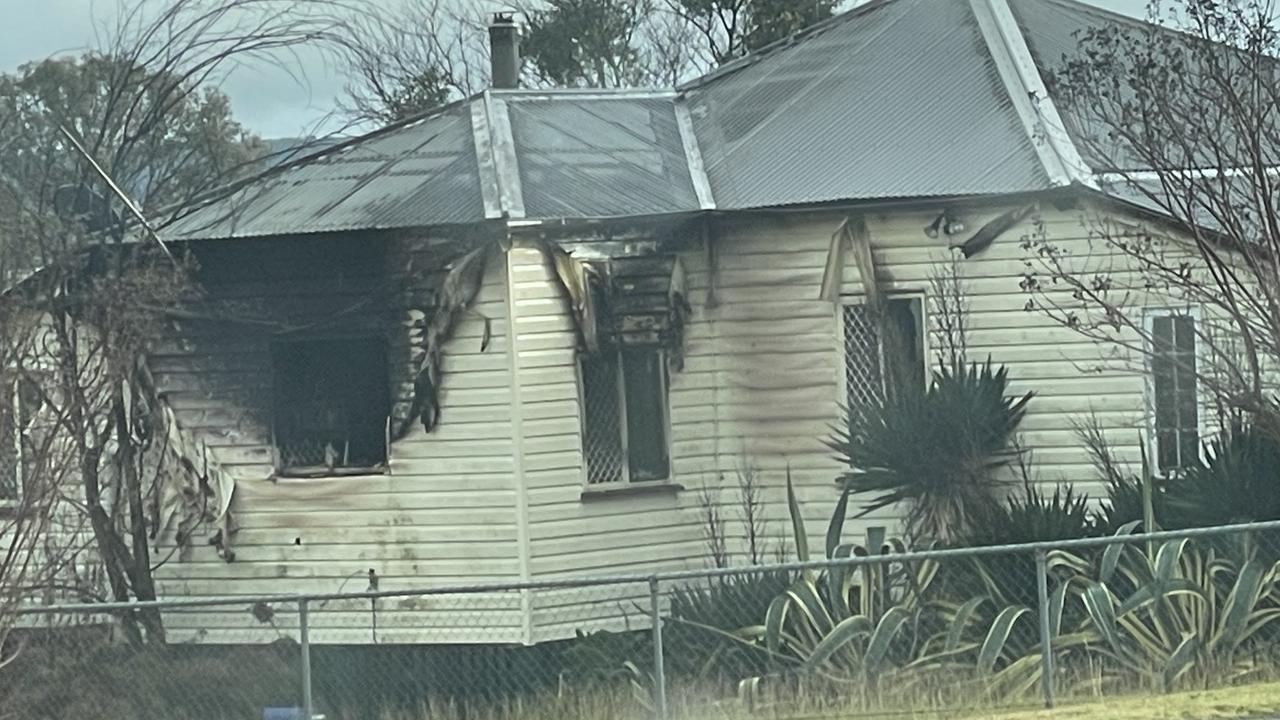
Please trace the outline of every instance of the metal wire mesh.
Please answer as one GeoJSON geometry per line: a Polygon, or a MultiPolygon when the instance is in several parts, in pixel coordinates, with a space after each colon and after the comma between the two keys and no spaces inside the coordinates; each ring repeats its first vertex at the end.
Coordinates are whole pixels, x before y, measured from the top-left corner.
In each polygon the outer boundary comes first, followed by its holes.
{"type": "Polygon", "coordinates": [[[0,377],[0,503],[11,502],[16,499],[20,485],[20,464],[22,445],[17,416],[18,409],[13,401],[12,386],[0,377]]]}
{"type": "Polygon", "coordinates": [[[581,361],[583,404],[583,450],[589,484],[621,483],[625,480],[626,457],[622,434],[620,380],[620,364],[617,352],[603,352],[583,356],[581,361]]]}
{"type": "Polygon", "coordinates": [[[973,710],[1112,699],[1125,695],[1220,687],[1280,675],[1280,522],[1242,528],[1013,546],[904,553],[889,547],[863,548],[846,560],[674,573],[644,577],[560,579],[537,583],[344,594],[297,599],[234,599],[210,606],[163,606],[166,643],[131,644],[126,615],[90,605],[22,615],[1,648],[0,704],[14,720],[54,718],[303,718],[327,718],[515,720],[629,718],[851,717],[919,713],[947,716],[973,710]]]}
{"type": "Polygon", "coordinates": [[[272,709],[301,706],[301,658],[296,640],[297,606],[275,605],[268,610],[261,603],[242,603],[198,610],[165,610],[167,642],[132,643],[124,614],[86,611],[53,616],[27,617],[6,639],[4,651],[9,662],[0,672],[0,700],[7,716],[16,720],[66,718],[205,720],[261,718],[272,709]]]}
{"type": "Polygon", "coordinates": [[[864,408],[875,406],[882,401],[884,393],[884,382],[882,368],[882,343],[875,318],[870,308],[863,304],[844,305],[842,314],[843,324],[846,400],[851,415],[857,414],[864,408]]]}

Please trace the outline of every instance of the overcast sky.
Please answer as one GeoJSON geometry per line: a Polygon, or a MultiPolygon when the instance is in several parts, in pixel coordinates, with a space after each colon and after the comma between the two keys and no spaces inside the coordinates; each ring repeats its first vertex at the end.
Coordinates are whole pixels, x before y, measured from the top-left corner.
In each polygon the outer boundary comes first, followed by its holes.
{"type": "MultiPolygon", "coordinates": [[[[264,67],[240,69],[225,80],[224,89],[231,98],[236,116],[246,125],[266,137],[283,137],[304,134],[321,118],[332,112],[335,99],[342,91],[341,74],[318,58],[307,65],[302,83],[281,70],[264,67]]],[[[108,20],[118,6],[116,0],[0,0],[5,22],[0,25],[0,70],[10,71],[25,62],[53,55],[70,54],[93,44],[95,28],[108,20]]],[[[1088,0],[1096,5],[1138,16],[1143,16],[1146,0],[1088,0]]],[[[501,0],[460,0],[474,3],[481,9],[502,6],[501,0]]],[[[378,0],[390,3],[396,0],[378,0]]]]}

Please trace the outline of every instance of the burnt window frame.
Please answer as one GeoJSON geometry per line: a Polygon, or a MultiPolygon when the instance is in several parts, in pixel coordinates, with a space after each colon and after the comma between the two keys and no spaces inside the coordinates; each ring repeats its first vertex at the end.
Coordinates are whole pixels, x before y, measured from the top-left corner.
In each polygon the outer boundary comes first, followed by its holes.
{"type": "Polygon", "coordinates": [[[587,402],[587,374],[583,365],[592,359],[580,352],[576,361],[578,399],[583,487],[589,491],[603,491],[620,488],[655,487],[673,484],[673,467],[670,399],[670,372],[667,349],[655,346],[618,344],[601,350],[599,354],[610,353],[617,370],[615,382],[621,463],[620,480],[593,481],[589,450],[586,446],[590,421],[587,402]],[[652,353],[660,370],[658,396],[662,414],[661,422],[662,436],[661,448],[665,462],[665,471],[658,477],[637,479],[632,476],[632,460],[627,413],[626,373],[623,354],[628,351],[652,353]]]}
{"type": "MultiPolygon", "coordinates": [[[[1199,375],[1203,359],[1204,346],[1200,337],[1202,318],[1200,308],[1193,306],[1178,307],[1150,307],[1145,309],[1143,321],[1145,358],[1144,367],[1144,422],[1148,436],[1146,447],[1151,464],[1156,473],[1166,476],[1180,472],[1205,460],[1205,440],[1208,436],[1207,417],[1204,390],[1199,375]],[[1184,427],[1179,417],[1172,430],[1162,430],[1160,421],[1159,394],[1157,387],[1157,363],[1160,350],[1157,346],[1156,321],[1164,319],[1174,320],[1175,345],[1177,341],[1176,321],[1181,318],[1190,322],[1191,339],[1190,360],[1191,393],[1194,415],[1194,427],[1184,427]],[[1176,456],[1173,463],[1165,464],[1162,439],[1169,432],[1173,432],[1176,440],[1173,451],[1176,456]],[[1183,433],[1194,433],[1193,448],[1185,449],[1183,433]]],[[[1175,368],[1175,393],[1179,392],[1177,385],[1177,368],[1175,368]]],[[[1175,400],[1174,416],[1179,413],[1175,400]]],[[[1174,356],[1179,354],[1175,347],[1174,356]]]]}
{"type": "MultiPolygon", "coordinates": [[[[846,316],[850,307],[866,307],[869,299],[863,295],[842,295],[836,307],[835,317],[838,360],[836,369],[839,392],[838,399],[840,406],[846,409],[850,420],[856,410],[850,400],[848,323],[846,316]]],[[[931,371],[928,323],[928,298],[925,292],[908,290],[888,293],[881,297],[883,303],[908,302],[916,325],[914,336],[918,353],[919,381],[927,387],[931,371]]],[[[881,337],[878,341],[879,391],[881,400],[889,390],[884,344],[881,337]]]]}
{"type": "Polygon", "coordinates": [[[274,338],[269,345],[271,389],[270,406],[271,448],[275,477],[297,479],[340,477],[389,474],[391,421],[395,400],[393,390],[394,375],[391,365],[392,350],[389,338],[384,333],[353,333],[345,334],[274,338]],[[309,345],[341,344],[346,346],[369,343],[376,347],[382,361],[377,365],[380,370],[382,405],[385,412],[378,431],[381,438],[381,458],[373,463],[337,464],[331,468],[324,464],[285,464],[280,437],[281,414],[280,408],[283,389],[280,382],[282,356],[285,348],[309,345]]]}

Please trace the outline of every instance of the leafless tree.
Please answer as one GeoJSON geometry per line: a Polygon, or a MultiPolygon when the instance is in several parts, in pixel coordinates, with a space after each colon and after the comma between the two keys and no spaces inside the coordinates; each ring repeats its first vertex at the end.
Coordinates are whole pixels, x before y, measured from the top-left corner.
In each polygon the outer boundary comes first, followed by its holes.
{"type": "MultiPolygon", "coordinates": [[[[49,539],[49,522],[80,523],[70,538],[88,537],[95,563],[102,568],[108,598],[119,601],[157,598],[153,569],[166,558],[152,556],[151,539],[164,522],[162,505],[175,476],[187,477],[197,505],[206,489],[192,473],[172,462],[171,434],[152,384],[147,358],[169,323],[169,313],[200,293],[182,249],[164,244],[141,218],[156,221],[181,213],[199,194],[256,168],[261,143],[232,120],[217,84],[239,64],[266,61],[297,70],[290,60],[303,47],[342,42],[352,7],[337,0],[140,0],[120,7],[116,22],[100,34],[98,47],[76,60],[50,60],[4,82],[0,112],[0,203],[7,211],[0,219],[1,313],[24,322],[0,322],[0,370],[38,389],[42,441],[66,476],[24,487],[22,496],[42,511],[24,514],[12,538],[18,548],[37,535],[49,539]]],[[[164,641],[164,629],[158,612],[146,611],[122,618],[125,634],[133,643],[164,641]]],[[[23,577],[24,586],[61,583],[51,577],[23,577]]],[[[72,594],[95,596],[97,587],[67,587],[72,594]]]]}
{"type": "Polygon", "coordinates": [[[1247,416],[1279,429],[1271,375],[1280,360],[1280,216],[1277,211],[1280,147],[1278,37],[1273,3],[1260,0],[1182,0],[1151,3],[1150,12],[1164,27],[1116,24],[1084,33],[1077,53],[1065,58],[1050,82],[1087,160],[1102,173],[1103,188],[1153,212],[1147,221],[1126,221],[1108,207],[1090,213],[1083,242],[1065,242],[1040,218],[1023,243],[1030,255],[1022,285],[1031,297],[1027,306],[1096,341],[1105,350],[1101,362],[1143,366],[1166,339],[1156,338],[1145,319],[1148,307],[1162,305],[1181,313],[1196,313],[1194,352],[1183,354],[1177,371],[1194,373],[1214,397],[1225,420],[1247,416]]]}
{"type": "Polygon", "coordinates": [[[699,489],[698,500],[699,513],[704,541],[708,557],[713,567],[718,568],[728,567],[730,559],[725,519],[721,510],[722,476],[719,483],[713,486],[705,484],[699,489]]]}
{"type": "Polygon", "coordinates": [[[0,408],[0,668],[9,662],[17,652],[7,639],[15,623],[15,612],[25,598],[55,588],[77,572],[74,564],[86,545],[82,519],[74,514],[58,514],[62,493],[75,482],[54,443],[57,434],[44,431],[55,419],[45,410],[41,380],[22,371],[34,365],[27,358],[14,356],[13,350],[34,347],[35,325],[6,306],[0,308],[0,320],[9,338],[24,336],[28,342],[0,345],[0,392],[6,401],[0,408]]]}
{"type": "Polygon", "coordinates": [[[345,25],[342,41],[335,49],[346,74],[345,97],[340,100],[343,112],[353,120],[386,123],[406,118],[482,89],[488,83],[488,60],[484,17],[458,8],[444,0],[405,0],[399,5],[351,18],[345,25]]]}

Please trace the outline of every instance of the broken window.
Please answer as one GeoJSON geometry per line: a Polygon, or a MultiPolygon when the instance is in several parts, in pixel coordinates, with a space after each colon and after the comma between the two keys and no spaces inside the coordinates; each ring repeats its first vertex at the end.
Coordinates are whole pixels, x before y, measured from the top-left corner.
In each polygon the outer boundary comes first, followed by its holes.
{"type": "Polygon", "coordinates": [[[667,438],[667,372],[664,354],[660,348],[641,346],[624,346],[583,355],[581,361],[583,444],[588,484],[595,485],[657,481],[669,478],[669,462],[667,438]]]}
{"type": "Polygon", "coordinates": [[[882,403],[887,395],[895,390],[924,382],[926,370],[923,343],[923,305],[920,297],[891,297],[885,299],[878,312],[865,303],[843,305],[842,317],[845,367],[846,402],[851,420],[861,417],[861,413],[882,403]]]}
{"type": "Polygon", "coordinates": [[[1195,318],[1188,314],[1157,312],[1149,316],[1150,347],[1149,409],[1152,425],[1155,457],[1159,471],[1167,472],[1189,467],[1199,461],[1200,440],[1196,358],[1197,340],[1195,318]]]}
{"type": "Polygon", "coordinates": [[[389,370],[385,340],[381,338],[356,338],[297,341],[277,344],[273,349],[273,376],[274,394],[273,431],[279,472],[296,475],[320,475],[344,470],[351,472],[381,468],[387,460],[387,426],[390,410],[389,370]]]}

